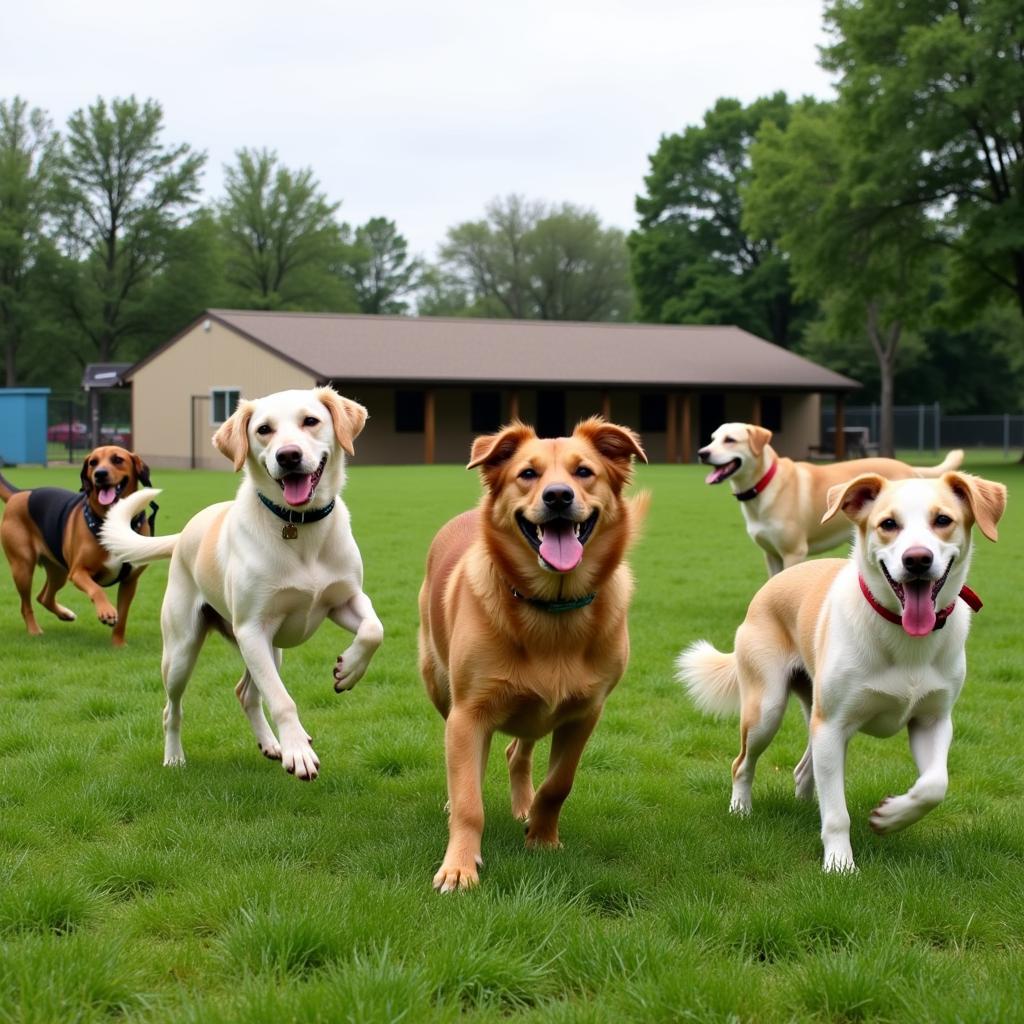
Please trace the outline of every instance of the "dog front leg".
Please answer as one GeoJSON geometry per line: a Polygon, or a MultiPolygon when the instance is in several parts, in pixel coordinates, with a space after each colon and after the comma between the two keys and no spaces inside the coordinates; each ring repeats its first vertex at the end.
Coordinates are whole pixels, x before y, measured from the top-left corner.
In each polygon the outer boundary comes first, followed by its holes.
{"type": "Polygon", "coordinates": [[[492,729],[488,725],[463,708],[456,706],[449,713],[445,726],[446,771],[449,800],[449,840],[443,863],[433,879],[433,887],[441,893],[473,887],[479,882],[478,868],[482,866],[481,845],[484,817],[482,793],[482,779],[492,729]]]}
{"type": "Polygon", "coordinates": [[[372,657],[383,641],[383,627],[375,612],[369,597],[364,592],[360,591],[344,605],[331,611],[330,616],[333,622],[355,634],[354,642],[338,657],[334,670],[334,687],[337,692],[350,690],[364,674],[372,657]]]}
{"type": "Polygon", "coordinates": [[[118,619],[118,613],[107,597],[103,589],[92,578],[88,570],[80,566],[76,566],[69,572],[69,577],[73,584],[81,590],[92,602],[96,610],[99,621],[108,626],[116,626],[118,619]]]}
{"type": "Polygon", "coordinates": [[[940,717],[910,720],[908,728],[911,751],[920,775],[914,784],[905,794],[888,797],[875,807],[869,818],[870,827],[878,834],[888,834],[905,828],[920,819],[944,799],[948,785],[947,762],[953,733],[951,718],[948,714],[940,717]]]}
{"type": "Polygon", "coordinates": [[[281,678],[270,638],[276,630],[276,624],[265,623],[236,625],[234,631],[237,644],[246,666],[266,704],[277,728],[281,749],[281,759],[283,767],[298,778],[309,781],[317,778],[319,761],[311,745],[309,736],[300,722],[295,703],[287,691],[281,678]]]}
{"type": "Polygon", "coordinates": [[[824,848],[823,869],[828,872],[852,872],[856,870],[849,834],[850,820],[845,797],[844,781],[846,752],[849,738],[838,725],[819,719],[811,719],[811,746],[815,783],[818,795],[821,823],[821,835],[824,848]]]}
{"type": "Polygon", "coordinates": [[[128,614],[137,589],[139,572],[133,572],[119,585],[117,603],[117,623],[114,628],[112,641],[115,646],[122,646],[125,642],[125,633],[128,614]]]}
{"type": "Polygon", "coordinates": [[[561,809],[572,788],[576,771],[585,746],[600,717],[601,708],[584,717],[566,722],[556,728],[553,735],[547,776],[537,791],[530,810],[525,844],[532,847],[560,847],[558,824],[561,809]]]}

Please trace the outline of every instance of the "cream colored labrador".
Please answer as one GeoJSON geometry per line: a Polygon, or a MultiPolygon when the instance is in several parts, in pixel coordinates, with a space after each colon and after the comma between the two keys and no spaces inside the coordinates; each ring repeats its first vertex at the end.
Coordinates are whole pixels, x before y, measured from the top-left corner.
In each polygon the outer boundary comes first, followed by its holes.
{"type": "Polygon", "coordinates": [[[728,479],[742,512],[749,537],[763,550],[769,576],[849,540],[849,531],[844,519],[822,520],[829,488],[863,473],[874,473],[891,480],[915,477],[938,477],[961,466],[963,450],[954,450],[936,467],[913,467],[894,459],[872,458],[818,465],[778,456],[770,444],[772,432],[761,426],[737,422],[723,424],[714,431],[711,442],[697,452],[700,460],[713,468],[704,482],[715,485],[728,479]]]}
{"type": "Polygon", "coordinates": [[[304,643],[327,617],[356,635],[352,644],[337,660],[334,676],[336,691],[350,690],[363,675],[383,636],[382,626],[364,589],[362,561],[351,531],[349,513],[339,496],[345,477],[344,451],[350,454],[367,417],[365,408],[325,387],[281,392],[253,401],[244,400],[212,438],[217,448],[245,472],[235,500],[209,506],[195,515],[178,535],[148,539],[132,532],[129,520],[158,492],[146,489],[121,501],[107,517],[101,540],[113,555],[137,565],[172,557],[161,617],[164,644],[162,670],[167,699],[164,713],[165,765],[180,765],[186,761],[181,742],[182,697],[204,639],[212,627],[237,643],[246,668],[235,690],[263,753],[303,780],[313,780],[320,763],[280,675],[281,649],[304,643]],[[263,713],[264,700],[279,733],[276,737],[263,713]]]}
{"type": "Polygon", "coordinates": [[[794,773],[798,798],[818,793],[825,871],[854,871],[844,780],[847,745],[856,732],[887,738],[906,727],[919,777],[906,793],[883,800],[871,813],[870,826],[881,835],[912,825],[944,798],[947,786],[947,757],[952,738],[952,708],[962,689],[966,671],[965,645],[972,613],[981,603],[966,584],[971,555],[971,525],[994,542],[1007,493],[1004,485],[950,471],[939,480],[913,479],[891,482],[874,473],[831,488],[824,519],[833,521],[841,510],[855,524],[853,553],[848,559],[818,559],[794,566],[771,578],[756,594],[736,635],[734,653],[724,654],[700,640],[678,656],[678,675],[700,708],[714,714],[740,712],[740,752],[734,762],[730,811],[746,816],[751,810],[751,788],[757,761],[779,729],[791,692],[799,699],[809,726],[809,744],[794,773]]]}

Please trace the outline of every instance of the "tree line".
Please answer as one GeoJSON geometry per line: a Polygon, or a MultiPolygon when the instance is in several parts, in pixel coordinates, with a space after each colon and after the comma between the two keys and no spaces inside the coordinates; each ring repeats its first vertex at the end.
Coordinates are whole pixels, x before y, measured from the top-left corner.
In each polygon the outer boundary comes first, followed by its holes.
{"type": "Polygon", "coordinates": [[[1024,391],[1024,8],[1015,0],[925,0],[897,6],[883,0],[833,0],[824,11],[829,38],[821,63],[835,75],[835,100],[795,99],[778,92],[748,104],[722,97],[698,123],[659,140],[636,202],[637,224],[628,236],[580,205],[541,203],[516,195],[493,199],[480,218],[450,227],[433,263],[412,253],[394,221],[382,215],[354,227],[339,219],[340,201],[327,195],[310,168],[287,168],[269,148],[243,148],[225,169],[223,195],[203,204],[199,185],[206,155],[165,139],[162,110],[155,100],[101,99],[75,112],[61,131],[22,98],[0,101],[0,334],[6,383],[74,385],[86,361],[136,360],[210,306],[398,314],[735,324],[865,382],[864,399],[882,403],[883,451],[891,446],[892,403],[940,400],[950,413],[1018,410],[1024,391]]]}

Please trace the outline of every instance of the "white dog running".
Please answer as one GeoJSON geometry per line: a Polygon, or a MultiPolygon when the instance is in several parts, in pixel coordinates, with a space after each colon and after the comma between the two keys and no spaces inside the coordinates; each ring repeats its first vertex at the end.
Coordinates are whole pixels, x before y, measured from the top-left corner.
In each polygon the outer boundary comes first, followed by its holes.
{"type": "Polygon", "coordinates": [[[705,641],[697,642],[678,656],[678,674],[701,709],[718,714],[741,711],[740,752],[733,764],[732,812],[745,815],[751,811],[751,788],[756,762],[778,730],[791,691],[799,698],[811,731],[808,749],[794,771],[797,797],[808,799],[816,786],[820,809],[825,871],[854,871],[844,784],[845,755],[849,740],[858,731],[886,738],[906,726],[919,777],[907,793],[883,800],[870,814],[870,827],[880,835],[913,824],[942,800],[947,789],[947,756],[952,737],[951,711],[966,677],[965,645],[972,609],[981,604],[965,584],[970,561],[972,522],[994,542],[1007,495],[1004,485],[951,471],[938,480],[914,479],[891,482],[876,474],[863,475],[829,490],[825,521],[842,510],[857,526],[850,559],[823,559],[796,565],[771,578],[754,597],[736,634],[734,654],[722,654],[705,641]]]}
{"type": "Polygon", "coordinates": [[[309,638],[326,617],[355,634],[353,644],[338,658],[334,673],[336,691],[350,690],[364,673],[384,633],[363,586],[362,559],[351,532],[348,510],[338,496],[346,476],[342,450],[350,454],[367,417],[366,408],[323,387],[308,391],[284,391],[253,401],[242,400],[212,440],[245,474],[234,501],[208,506],[194,516],[179,535],[147,539],[131,531],[130,520],[157,492],[146,489],[121,501],[107,518],[101,541],[114,556],[139,565],[172,556],[161,617],[163,640],[162,673],[168,700],[164,711],[165,765],[181,765],[185,759],[181,741],[181,699],[207,632],[214,627],[237,643],[246,668],[235,690],[263,753],[303,780],[315,779],[320,763],[280,676],[281,648],[297,646],[309,638]],[[276,738],[263,712],[264,699],[279,733],[276,738]]]}

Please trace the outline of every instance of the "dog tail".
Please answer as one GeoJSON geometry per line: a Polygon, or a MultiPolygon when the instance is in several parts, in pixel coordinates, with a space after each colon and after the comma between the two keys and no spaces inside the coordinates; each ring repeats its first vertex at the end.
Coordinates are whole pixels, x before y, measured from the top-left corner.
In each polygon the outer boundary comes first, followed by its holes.
{"type": "Polygon", "coordinates": [[[963,449],[955,449],[950,451],[944,460],[936,466],[932,467],[914,467],[915,471],[919,477],[930,478],[936,478],[942,476],[944,473],[958,469],[962,463],[964,458],[964,453],[963,449]]]}
{"type": "Polygon", "coordinates": [[[738,714],[740,710],[739,680],[735,653],[722,653],[707,641],[702,640],[694,643],[680,653],[676,661],[676,678],[686,686],[690,696],[701,711],[707,714],[722,717],[738,714]]]}
{"type": "Polygon", "coordinates": [[[100,541],[104,548],[118,560],[129,562],[133,565],[144,565],[162,559],[171,557],[180,534],[157,537],[146,537],[135,532],[131,526],[131,521],[153,499],[160,493],[159,489],[143,488],[120,500],[109,509],[100,532],[100,541]]]}
{"type": "Polygon", "coordinates": [[[0,473],[0,501],[7,502],[12,495],[21,491],[22,489],[17,487],[9,481],[0,473]]]}

